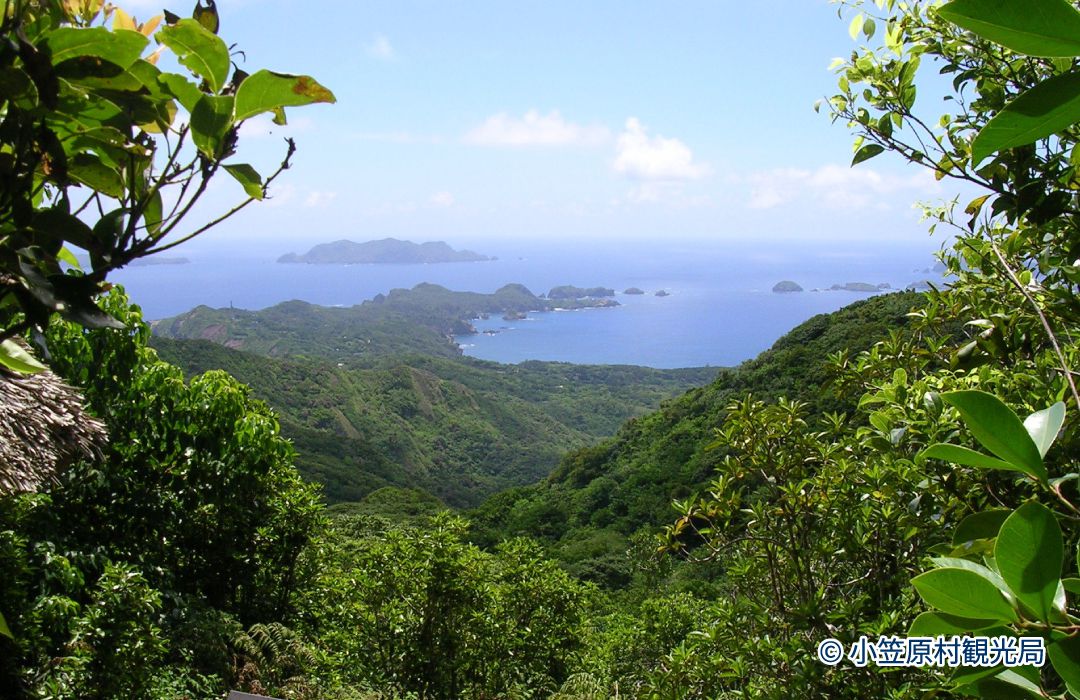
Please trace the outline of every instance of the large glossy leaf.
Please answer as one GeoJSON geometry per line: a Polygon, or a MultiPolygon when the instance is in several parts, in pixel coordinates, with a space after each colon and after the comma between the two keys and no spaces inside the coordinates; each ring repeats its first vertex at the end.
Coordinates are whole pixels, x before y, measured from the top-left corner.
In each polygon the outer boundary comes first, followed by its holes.
{"type": "Polygon", "coordinates": [[[1080,56],[1080,14],[1070,3],[1063,0],[955,0],[937,10],[940,16],[983,37],[1016,51],[1035,56],[1080,56]]]}
{"type": "Polygon", "coordinates": [[[0,634],[14,640],[14,637],[10,630],[1,612],[0,615],[0,634]]]}
{"type": "Polygon", "coordinates": [[[198,102],[202,98],[203,94],[196,85],[183,76],[175,73],[164,73],[158,78],[164,89],[185,107],[189,113],[193,111],[198,102]]]}
{"type": "Polygon", "coordinates": [[[940,635],[948,636],[961,635],[994,627],[1001,623],[995,620],[965,618],[934,611],[922,613],[913,621],[908,631],[908,636],[925,636],[934,637],[940,635]]]}
{"type": "Polygon", "coordinates": [[[308,76],[278,73],[266,70],[260,70],[245,78],[236,92],[235,120],[239,121],[266,112],[289,106],[298,106],[320,102],[333,103],[337,101],[333,93],[308,76]]]}
{"type": "Polygon", "coordinates": [[[1024,426],[1043,457],[1055,441],[1065,418],[1065,404],[1059,401],[1046,409],[1033,413],[1024,420],[1024,426]]]}
{"type": "Polygon", "coordinates": [[[1007,105],[984,126],[972,143],[972,160],[976,165],[993,153],[1008,148],[1025,145],[1059,132],[1080,120],[1080,73],[1065,73],[1048,79],[1023,93],[1007,105]]]}
{"type": "Polygon", "coordinates": [[[0,342],[0,364],[9,369],[22,374],[32,374],[42,371],[47,368],[11,338],[0,342]]]}
{"type": "Polygon", "coordinates": [[[76,155],[68,162],[68,174],[72,179],[108,196],[119,199],[123,194],[124,190],[123,180],[118,172],[104,164],[98,156],[85,152],[76,155]]]}
{"type": "Polygon", "coordinates": [[[1033,700],[1042,700],[1046,697],[1038,683],[1020,673],[1020,668],[1004,669],[991,677],[976,681],[973,686],[963,687],[964,691],[971,691],[974,696],[994,700],[1020,700],[1024,698],[1029,698],[1033,700]]]}
{"type": "Polygon", "coordinates": [[[1002,524],[1013,513],[1009,509],[993,509],[976,513],[966,517],[958,524],[953,537],[953,544],[958,545],[977,539],[991,539],[996,538],[1002,524]]]}
{"type": "Polygon", "coordinates": [[[1011,601],[1011,593],[1007,584],[996,571],[981,563],[962,558],[946,556],[938,556],[931,559],[937,568],[957,568],[970,571],[985,579],[1006,596],[1006,599],[1011,601]]]}
{"type": "Polygon", "coordinates": [[[964,465],[982,468],[1026,472],[1018,466],[962,446],[942,443],[937,443],[920,452],[919,457],[926,458],[933,458],[964,465]]]}
{"type": "Polygon", "coordinates": [[[51,238],[56,241],[68,242],[85,249],[92,245],[92,232],[90,227],[80,219],[70,213],[60,206],[56,206],[36,211],[33,221],[33,227],[36,232],[43,236],[51,238]]]}
{"type": "Polygon", "coordinates": [[[1052,512],[1040,503],[1030,502],[1020,507],[1003,523],[997,537],[994,553],[997,566],[1001,576],[1018,599],[1029,607],[1044,621],[1050,621],[1063,563],[1064,547],[1061,531],[1056,518],[1052,512]]]}
{"type": "Polygon", "coordinates": [[[1017,616],[1013,608],[994,584],[973,571],[959,568],[946,567],[932,570],[912,579],[912,583],[921,597],[926,603],[943,612],[965,618],[1016,621],[1017,616]]]}
{"type": "Polygon", "coordinates": [[[1047,654],[1054,669],[1065,683],[1070,694],[1074,697],[1080,697],[1080,637],[1072,637],[1051,643],[1047,649],[1047,654]]]}
{"type": "Polygon", "coordinates": [[[181,63],[201,78],[205,79],[213,93],[219,92],[227,79],[230,66],[228,49],[224,41],[193,19],[183,19],[175,24],[162,28],[157,35],[160,41],[171,49],[177,56],[181,63]]]}
{"type": "Polygon", "coordinates": [[[70,59],[82,56],[95,56],[125,69],[138,59],[148,42],[147,38],[138,32],[127,30],[111,31],[103,27],[84,28],[60,27],[49,33],[47,43],[54,65],[70,59]]]}
{"type": "Polygon", "coordinates": [[[204,95],[199,101],[192,112],[190,122],[192,138],[196,146],[209,158],[217,158],[225,135],[233,123],[231,118],[233,107],[233,96],[216,96],[204,95]]]}
{"type": "Polygon", "coordinates": [[[1048,476],[1039,451],[1021,421],[1011,409],[994,396],[985,392],[968,390],[942,393],[942,399],[959,410],[968,429],[983,446],[999,458],[1015,465],[1025,472],[1045,482],[1048,476]]]}

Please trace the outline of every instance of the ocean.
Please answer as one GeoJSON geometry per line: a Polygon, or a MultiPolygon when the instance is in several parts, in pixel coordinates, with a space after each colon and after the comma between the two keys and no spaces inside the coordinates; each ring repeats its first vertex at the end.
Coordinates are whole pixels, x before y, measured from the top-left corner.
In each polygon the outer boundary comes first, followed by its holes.
{"type": "Polygon", "coordinates": [[[932,254],[938,245],[926,239],[906,244],[854,243],[777,244],[699,242],[671,244],[624,242],[577,244],[566,241],[519,243],[506,241],[464,246],[499,259],[487,262],[419,265],[316,265],[275,263],[276,258],[289,249],[242,253],[196,249],[182,253],[190,264],[131,267],[117,272],[109,280],[123,284],[149,320],[180,314],[198,305],[259,309],[295,298],[322,305],[352,306],[394,288],[409,288],[423,281],[461,291],[492,292],[506,283],[522,283],[537,295],[564,284],[615,288],[620,307],[531,314],[518,322],[495,317],[473,323],[480,333],[457,338],[466,355],[506,363],[537,360],[606,364],[632,364],[663,368],[699,366],[734,366],[757,355],[794,326],[816,314],[832,311],[869,295],[858,291],[811,291],[849,282],[884,283],[896,289],[935,276],[924,271],[934,265],[932,254]],[[781,279],[798,282],[805,292],[781,294],[770,291],[781,279]],[[621,293],[630,286],[645,290],[644,296],[621,293]],[[661,289],[669,296],[654,296],[661,289]]]}

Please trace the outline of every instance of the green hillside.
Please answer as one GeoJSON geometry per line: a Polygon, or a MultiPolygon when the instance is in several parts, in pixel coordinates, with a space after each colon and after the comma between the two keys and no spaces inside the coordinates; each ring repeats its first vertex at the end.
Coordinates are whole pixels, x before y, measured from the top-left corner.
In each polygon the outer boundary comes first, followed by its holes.
{"type": "MultiPolygon", "coordinates": [[[[626,537],[643,528],[650,531],[671,518],[671,501],[688,495],[708,481],[724,452],[705,450],[714,439],[713,429],[720,426],[728,403],[749,394],[760,400],[773,400],[781,396],[808,402],[811,413],[854,410],[857,396],[836,396],[830,389],[825,359],[833,352],[863,350],[907,324],[907,313],[924,299],[916,293],[896,293],[859,301],[834,313],[817,315],[793,329],[758,357],[733,370],[721,373],[713,382],[664,403],[659,410],[627,422],[615,436],[566,455],[548,478],[540,484],[496,495],[472,514],[477,540],[489,545],[506,536],[526,535],[545,538],[554,544],[562,559],[582,574],[599,559],[625,561],[626,537]]],[[[604,571],[596,576],[618,576],[618,572],[604,571]]]]}
{"type": "MultiPolygon", "coordinates": [[[[654,409],[661,401],[715,376],[716,369],[663,370],[626,366],[591,366],[535,362],[505,365],[462,358],[411,355],[403,358],[373,358],[367,367],[352,367],[318,358],[272,358],[234,350],[206,341],[179,341],[156,337],[152,342],[164,359],[183,368],[188,375],[221,368],[248,385],[277,411],[284,434],[295,442],[299,468],[309,479],[322,483],[329,502],[354,501],[383,486],[423,488],[454,506],[476,505],[487,494],[543,479],[567,450],[582,447],[614,433],[623,421],[654,409]]],[[[309,316],[297,315],[301,324],[310,322],[309,316]]]]}

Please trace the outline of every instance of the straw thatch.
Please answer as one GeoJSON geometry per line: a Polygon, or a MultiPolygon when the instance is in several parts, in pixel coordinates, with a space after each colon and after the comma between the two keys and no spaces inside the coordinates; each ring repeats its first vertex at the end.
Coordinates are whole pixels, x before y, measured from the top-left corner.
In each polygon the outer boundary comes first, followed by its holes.
{"type": "Polygon", "coordinates": [[[45,371],[30,375],[22,375],[0,370],[0,495],[34,490],[44,482],[54,480],[57,473],[75,461],[99,456],[108,439],[105,426],[84,411],[80,394],[51,372],[45,371]]]}

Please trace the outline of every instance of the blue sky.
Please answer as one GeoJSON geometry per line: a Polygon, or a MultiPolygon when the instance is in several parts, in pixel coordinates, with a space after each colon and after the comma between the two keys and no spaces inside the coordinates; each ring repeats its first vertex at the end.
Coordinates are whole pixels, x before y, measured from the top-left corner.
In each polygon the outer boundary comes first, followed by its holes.
{"type": "MultiPolygon", "coordinates": [[[[291,110],[289,128],[252,121],[241,134],[240,158],[270,170],[284,135],[295,137],[299,148],[293,167],[273,190],[273,199],[250,208],[209,235],[239,244],[320,242],[344,237],[360,240],[389,236],[470,244],[490,239],[729,239],[804,240],[927,239],[912,202],[953,196],[925,173],[884,156],[851,170],[851,134],[813,109],[814,101],[835,91],[829,61],[853,50],[846,23],[827,0],[760,3],[723,0],[546,2],[488,1],[301,2],[297,0],[219,0],[222,37],[246,52],[245,70],[261,67],[310,74],[336,93],[338,104],[291,110]]],[[[141,20],[158,10],[160,0],[120,1],[141,20]]],[[[230,182],[217,185],[209,203],[218,208],[240,194],[230,182]]]]}

